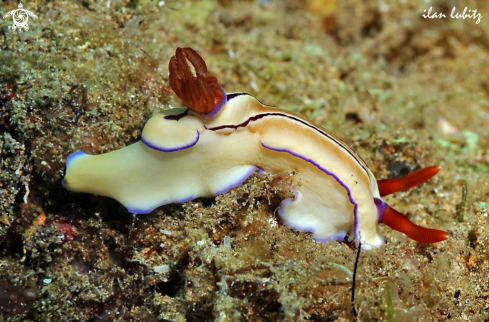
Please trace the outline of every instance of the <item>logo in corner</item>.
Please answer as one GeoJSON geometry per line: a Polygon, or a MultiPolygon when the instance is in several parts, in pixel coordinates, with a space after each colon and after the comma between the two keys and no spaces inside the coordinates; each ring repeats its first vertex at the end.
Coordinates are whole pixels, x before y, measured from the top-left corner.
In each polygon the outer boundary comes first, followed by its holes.
{"type": "Polygon", "coordinates": [[[13,18],[14,26],[11,28],[15,31],[18,27],[20,29],[29,30],[28,21],[29,16],[30,16],[37,19],[38,17],[32,12],[23,8],[23,6],[20,2],[17,9],[9,12],[5,15],[2,17],[5,18],[12,16],[13,18]]]}

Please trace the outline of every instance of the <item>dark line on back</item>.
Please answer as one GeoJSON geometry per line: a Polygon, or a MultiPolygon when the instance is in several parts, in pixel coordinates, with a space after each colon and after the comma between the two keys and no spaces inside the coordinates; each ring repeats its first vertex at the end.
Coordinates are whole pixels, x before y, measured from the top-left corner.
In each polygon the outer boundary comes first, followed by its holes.
{"type": "Polygon", "coordinates": [[[359,158],[364,162],[361,157],[355,154],[346,147],[344,143],[331,136],[318,127],[312,125],[305,121],[300,119],[293,116],[289,116],[289,115],[277,112],[273,112],[269,113],[263,113],[255,115],[251,117],[245,121],[239,124],[235,125],[223,125],[215,127],[205,129],[209,130],[216,131],[224,129],[229,128],[237,129],[241,127],[245,127],[251,122],[253,122],[268,116],[279,116],[288,118],[296,121],[318,132],[333,141],[352,156],[355,161],[363,168],[367,175],[370,182],[370,177],[366,168],[358,159],[359,158]]]}

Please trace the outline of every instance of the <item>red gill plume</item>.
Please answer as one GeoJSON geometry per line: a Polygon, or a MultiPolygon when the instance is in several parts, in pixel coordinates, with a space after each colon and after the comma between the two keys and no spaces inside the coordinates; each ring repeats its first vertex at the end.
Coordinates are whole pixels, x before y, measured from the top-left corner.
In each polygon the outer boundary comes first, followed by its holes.
{"type": "Polygon", "coordinates": [[[171,57],[169,64],[169,80],[170,86],[177,96],[181,99],[183,104],[193,111],[200,114],[207,114],[212,112],[224,98],[224,93],[216,78],[209,73],[205,62],[202,58],[196,51],[189,47],[183,48],[178,47],[175,55],[171,57]],[[192,72],[189,62],[196,72],[192,72]]]}

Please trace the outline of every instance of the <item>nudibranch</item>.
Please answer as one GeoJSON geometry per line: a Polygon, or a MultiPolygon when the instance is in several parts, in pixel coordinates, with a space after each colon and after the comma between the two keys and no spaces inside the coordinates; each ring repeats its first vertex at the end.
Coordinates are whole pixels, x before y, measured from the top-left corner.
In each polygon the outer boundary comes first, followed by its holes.
{"type": "Polygon", "coordinates": [[[225,193],[243,182],[255,171],[260,170],[271,174],[294,173],[289,179],[295,198],[282,200],[278,212],[284,224],[298,230],[312,232],[316,240],[342,240],[347,234],[365,245],[376,247],[386,243],[378,223],[382,223],[421,243],[432,243],[445,240],[448,236],[444,231],[421,227],[412,223],[407,217],[387,205],[380,197],[417,186],[437,174],[439,167],[434,166],[415,171],[402,178],[377,181],[363,160],[339,138],[300,115],[264,104],[249,94],[239,93],[226,94],[215,77],[210,74],[204,61],[198,53],[190,48],[178,48],[169,63],[170,86],[186,107],[173,109],[154,115],[143,128],[141,141],[116,151],[100,155],[90,155],[77,151],[68,157],[64,185],[69,190],[111,197],[122,203],[131,213],[140,214],[148,213],[157,207],[171,203],[180,203],[200,197],[210,197],[225,193]]]}

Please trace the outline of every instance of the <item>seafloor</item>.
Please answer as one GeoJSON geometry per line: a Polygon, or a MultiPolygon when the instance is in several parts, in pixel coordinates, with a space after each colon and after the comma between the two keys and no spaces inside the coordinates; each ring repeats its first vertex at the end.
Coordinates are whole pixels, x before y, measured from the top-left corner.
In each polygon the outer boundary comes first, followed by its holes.
{"type": "MultiPolygon", "coordinates": [[[[356,247],[350,242],[315,243],[311,235],[283,226],[275,212],[281,200],[291,194],[284,185],[274,185],[272,176],[255,174],[242,185],[214,199],[202,199],[161,207],[149,215],[132,216],[117,202],[107,198],[68,192],[61,185],[67,155],[77,150],[97,154],[119,149],[138,140],[144,123],[155,113],[180,104],[169,87],[167,63],[177,47],[191,47],[200,52],[227,92],[244,91],[269,104],[298,112],[338,135],[361,155],[378,178],[397,177],[419,167],[439,164],[443,169],[436,177],[420,187],[388,197],[387,201],[418,224],[448,231],[449,240],[435,244],[419,244],[384,226],[387,245],[360,254],[355,303],[359,320],[414,321],[489,321],[489,253],[488,249],[489,169],[489,1],[368,1],[356,0],[266,1],[136,1],[37,1],[22,3],[39,17],[29,19],[29,31],[12,30],[12,18],[0,19],[0,196],[0,319],[14,321],[308,321],[353,320],[350,298],[356,247]],[[421,15],[430,7],[449,16],[453,6],[460,14],[465,7],[483,15],[479,23],[474,19],[423,19],[421,15]]],[[[18,1],[1,1],[1,16],[18,7],[18,1]]]]}

